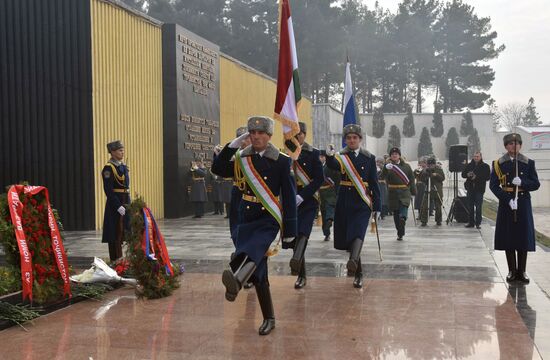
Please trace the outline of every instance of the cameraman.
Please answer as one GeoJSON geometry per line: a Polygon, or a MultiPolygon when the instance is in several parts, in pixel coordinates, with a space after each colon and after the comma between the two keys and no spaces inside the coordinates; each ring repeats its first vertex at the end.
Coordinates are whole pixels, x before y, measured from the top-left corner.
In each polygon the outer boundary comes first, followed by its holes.
{"type": "Polygon", "coordinates": [[[490,178],[490,169],[489,165],[483,162],[481,152],[475,152],[472,160],[465,168],[462,172],[462,178],[466,179],[464,186],[467,191],[469,222],[465,227],[470,228],[474,227],[474,206],[475,208],[475,225],[478,230],[480,227],[482,216],[482,209],[483,197],[486,187],[486,183],[490,178]]]}
{"type": "Polygon", "coordinates": [[[441,167],[437,165],[435,157],[430,157],[427,161],[427,166],[420,174],[420,180],[425,183],[426,189],[422,201],[420,214],[421,226],[426,226],[428,220],[429,202],[433,202],[435,209],[435,216],[436,224],[440,227],[442,220],[442,209],[443,187],[443,181],[445,180],[445,176],[441,167]],[[429,183],[432,185],[428,188],[429,183]],[[430,199],[427,198],[429,194],[430,199]]]}

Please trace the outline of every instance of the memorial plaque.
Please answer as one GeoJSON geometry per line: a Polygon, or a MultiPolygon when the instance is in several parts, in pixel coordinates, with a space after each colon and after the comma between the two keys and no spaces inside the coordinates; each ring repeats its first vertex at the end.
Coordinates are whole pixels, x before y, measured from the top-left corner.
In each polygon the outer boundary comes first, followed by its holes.
{"type": "Polygon", "coordinates": [[[209,171],[211,165],[214,147],[220,142],[220,105],[219,82],[219,47],[178,25],[167,24],[163,26],[163,34],[164,138],[164,155],[165,217],[172,218],[190,215],[193,209],[190,203],[187,190],[191,181],[190,167],[192,162],[202,160],[209,171]]]}

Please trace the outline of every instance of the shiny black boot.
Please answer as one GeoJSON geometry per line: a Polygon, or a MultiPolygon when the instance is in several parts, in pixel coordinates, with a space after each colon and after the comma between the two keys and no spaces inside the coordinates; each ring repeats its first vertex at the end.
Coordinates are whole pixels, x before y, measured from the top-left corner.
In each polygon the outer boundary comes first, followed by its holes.
{"type": "Polygon", "coordinates": [[[505,250],[509,272],[506,278],[506,281],[510,283],[511,282],[513,282],[517,280],[516,255],[514,250],[505,250]]]}
{"type": "Polygon", "coordinates": [[[349,273],[350,272],[357,273],[357,270],[360,266],[360,255],[363,243],[363,239],[357,238],[353,240],[353,241],[350,248],[350,257],[347,263],[347,268],[349,273]]]}
{"type": "Polygon", "coordinates": [[[226,288],[225,298],[229,301],[234,301],[243,286],[254,272],[257,266],[248,258],[245,254],[244,257],[238,255],[238,258],[242,257],[242,261],[235,259],[230,262],[231,269],[225,270],[222,275],[222,282],[226,288]],[[236,268],[235,272],[232,270],[236,268]]]}
{"type": "Polygon", "coordinates": [[[264,320],[259,328],[259,335],[268,335],[275,327],[275,322],[273,305],[270,292],[269,284],[267,281],[255,285],[257,295],[260,306],[264,320]]]}
{"type": "Polygon", "coordinates": [[[302,261],[302,266],[299,274],[294,286],[295,289],[300,289],[306,286],[307,281],[306,277],[305,262],[305,261],[306,260],[302,261]]]}
{"type": "Polygon", "coordinates": [[[356,288],[362,288],[363,284],[363,280],[362,267],[360,257],[359,260],[359,265],[357,270],[355,274],[355,277],[353,283],[353,287],[356,288]]]}
{"type": "Polygon", "coordinates": [[[290,266],[291,270],[295,273],[299,273],[301,269],[304,260],[304,256],[308,238],[302,235],[296,239],[294,246],[294,251],[293,256],[290,261],[290,266]]]}
{"type": "Polygon", "coordinates": [[[527,284],[529,284],[530,280],[525,271],[526,270],[527,252],[528,251],[517,251],[518,267],[517,276],[516,274],[517,279],[520,283],[527,284]]]}

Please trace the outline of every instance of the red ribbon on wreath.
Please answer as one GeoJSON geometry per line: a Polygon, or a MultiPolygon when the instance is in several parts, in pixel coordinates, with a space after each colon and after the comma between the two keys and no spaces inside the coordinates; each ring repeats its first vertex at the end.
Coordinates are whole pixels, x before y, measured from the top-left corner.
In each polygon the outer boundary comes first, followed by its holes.
{"type": "Polygon", "coordinates": [[[153,261],[159,261],[160,265],[164,266],[167,275],[174,276],[174,273],[163,236],[160,231],[150,209],[146,207],[143,208],[144,229],[142,237],[142,248],[148,260],[153,261]],[[155,244],[157,245],[157,249],[155,249],[155,244]],[[157,250],[159,254],[156,254],[157,250]]]}
{"type": "Polygon", "coordinates": [[[19,198],[19,193],[29,194],[33,196],[43,191],[45,196],[48,215],[48,225],[50,229],[51,243],[52,248],[59,272],[64,283],[64,295],[72,296],[70,288],[68,265],[66,253],[63,245],[61,236],[49,200],[49,193],[46,187],[36,186],[12,185],[8,191],[8,201],[11,218],[20,253],[22,285],[22,296],[24,301],[28,297],[32,302],[32,289],[33,281],[32,258],[23,228],[22,214],[23,206],[19,198]]]}

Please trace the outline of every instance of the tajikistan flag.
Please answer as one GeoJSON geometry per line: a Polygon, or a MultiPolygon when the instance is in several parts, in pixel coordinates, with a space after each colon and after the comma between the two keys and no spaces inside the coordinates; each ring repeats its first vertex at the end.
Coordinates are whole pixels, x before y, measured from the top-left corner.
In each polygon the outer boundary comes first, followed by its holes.
{"type": "MultiPolygon", "coordinates": [[[[350,68],[349,58],[346,65],[345,83],[344,96],[344,102],[343,109],[344,107],[343,127],[349,124],[355,124],[357,123],[356,119],[355,104],[353,92],[350,68]]],[[[342,147],[346,146],[344,138],[342,147]]]]}
{"type": "Polygon", "coordinates": [[[282,121],[284,137],[287,140],[293,140],[295,135],[299,132],[298,116],[297,111],[299,103],[301,99],[301,93],[298,72],[298,64],[289,0],[280,0],[279,45],[279,55],[276,98],[275,105],[274,116],[277,120],[282,121]]]}

